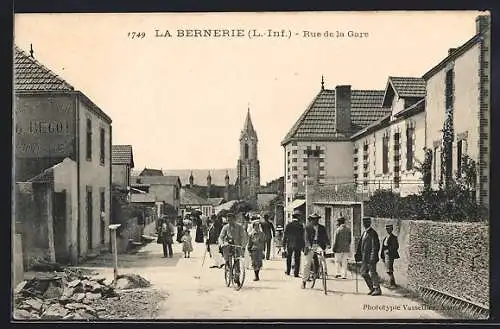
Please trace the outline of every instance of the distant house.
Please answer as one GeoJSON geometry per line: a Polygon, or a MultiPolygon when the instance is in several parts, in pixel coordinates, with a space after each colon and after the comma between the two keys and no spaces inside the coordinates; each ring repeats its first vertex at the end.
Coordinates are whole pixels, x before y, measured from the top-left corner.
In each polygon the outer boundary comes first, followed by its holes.
{"type": "Polygon", "coordinates": [[[198,169],[196,170],[165,170],[163,174],[170,175],[178,175],[180,178],[183,186],[202,198],[223,198],[226,200],[234,200],[238,199],[238,190],[236,186],[235,178],[237,173],[235,169],[212,169],[202,170],[198,169]]]}
{"type": "Polygon", "coordinates": [[[142,176],[136,176],[132,177],[131,188],[131,192],[138,192],[142,191],[155,197],[157,202],[159,202],[157,211],[159,216],[163,215],[166,208],[166,204],[171,205],[177,214],[180,214],[180,191],[182,186],[178,176],[148,175],[144,175],[142,176]]]}
{"type": "Polygon", "coordinates": [[[164,176],[162,170],[158,169],[155,169],[145,168],[140,172],[139,176],[164,176]]]}
{"type": "Polygon", "coordinates": [[[206,216],[211,216],[213,212],[213,207],[210,201],[197,195],[186,188],[181,188],[181,193],[180,210],[183,217],[185,213],[195,209],[199,210],[206,216]]]}
{"type": "Polygon", "coordinates": [[[227,201],[223,198],[209,198],[208,200],[213,207],[220,205],[225,202],[227,201]]]}
{"type": "Polygon", "coordinates": [[[130,189],[130,179],[131,171],[134,167],[133,152],[131,145],[112,145],[112,183],[124,189],[130,189]]]}

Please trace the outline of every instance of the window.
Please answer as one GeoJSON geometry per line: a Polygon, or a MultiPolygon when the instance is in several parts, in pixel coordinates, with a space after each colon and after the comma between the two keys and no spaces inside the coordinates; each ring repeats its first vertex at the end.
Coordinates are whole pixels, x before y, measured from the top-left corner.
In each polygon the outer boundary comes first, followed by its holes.
{"type": "Polygon", "coordinates": [[[296,171],[297,170],[297,166],[292,166],[292,171],[296,171]]]}
{"type": "Polygon", "coordinates": [[[389,163],[388,159],[389,155],[389,136],[387,135],[383,137],[382,152],[382,160],[383,170],[383,174],[387,174],[389,172],[388,167],[389,169],[389,163]]]}
{"type": "Polygon", "coordinates": [[[100,130],[100,164],[103,165],[105,164],[105,130],[106,129],[102,128],[100,130]]]}
{"type": "Polygon", "coordinates": [[[394,135],[394,184],[395,188],[399,188],[400,176],[400,134],[401,133],[397,132],[394,135]]]}
{"type": "Polygon", "coordinates": [[[413,145],[414,141],[414,127],[408,127],[407,130],[407,142],[406,147],[407,145],[406,156],[406,170],[410,170],[413,169],[414,155],[413,145]]]}
{"type": "Polygon", "coordinates": [[[292,187],[297,187],[298,186],[297,182],[293,182],[292,185],[292,187]]]}
{"type": "Polygon", "coordinates": [[[297,154],[297,150],[295,148],[293,151],[292,149],[292,154],[297,154]]]}
{"type": "Polygon", "coordinates": [[[462,148],[463,144],[462,140],[459,140],[457,143],[457,177],[461,177],[462,158],[463,152],[462,148]]]}
{"type": "Polygon", "coordinates": [[[447,110],[452,109],[453,105],[453,87],[454,73],[453,69],[451,69],[446,72],[445,84],[446,82],[445,89],[445,110],[447,110]]]}
{"type": "Polygon", "coordinates": [[[292,162],[297,162],[297,158],[292,158],[292,162]]]}
{"type": "Polygon", "coordinates": [[[88,118],[86,121],[86,159],[89,161],[93,160],[92,159],[92,123],[91,119],[88,118]]]}
{"type": "Polygon", "coordinates": [[[297,179],[298,177],[298,175],[297,174],[293,174],[292,177],[293,179],[297,179]]]}
{"type": "Polygon", "coordinates": [[[101,244],[104,244],[105,242],[105,217],[103,216],[105,212],[105,192],[102,188],[100,191],[100,216],[101,214],[100,223],[100,236],[101,244]]]}
{"type": "Polygon", "coordinates": [[[439,169],[440,164],[437,160],[440,155],[439,148],[439,146],[435,146],[434,148],[433,161],[433,172],[434,182],[438,182],[439,181],[438,177],[440,174],[440,167],[439,169]]]}
{"type": "Polygon", "coordinates": [[[249,155],[249,148],[248,144],[245,143],[244,146],[244,159],[248,159],[249,155]]]}
{"type": "Polygon", "coordinates": [[[306,153],[308,157],[319,157],[320,155],[320,151],[319,149],[313,150],[309,149],[304,152],[306,153]]]}

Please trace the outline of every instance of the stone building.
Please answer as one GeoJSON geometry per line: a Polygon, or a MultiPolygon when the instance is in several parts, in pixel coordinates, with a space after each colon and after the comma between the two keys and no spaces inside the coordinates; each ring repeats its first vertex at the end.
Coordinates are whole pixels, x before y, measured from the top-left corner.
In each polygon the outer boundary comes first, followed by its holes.
{"type": "MultiPolygon", "coordinates": [[[[76,163],[76,171],[72,187],[61,191],[66,196],[58,198],[61,210],[58,220],[66,223],[57,228],[59,236],[68,236],[68,240],[61,238],[61,246],[67,250],[63,259],[77,262],[79,257],[83,257],[93,250],[108,246],[109,232],[107,228],[110,222],[111,176],[111,139],[112,133],[111,118],[86,96],[40,63],[34,57],[33,52],[29,55],[15,45],[14,54],[14,155],[14,178],[16,182],[24,182],[63,162],[66,157],[76,163]],[[77,207],[70,212],[72,198],[77,200],[77,207]]],[[[19,222],[27,218],[14,218],[19,222]]]]}

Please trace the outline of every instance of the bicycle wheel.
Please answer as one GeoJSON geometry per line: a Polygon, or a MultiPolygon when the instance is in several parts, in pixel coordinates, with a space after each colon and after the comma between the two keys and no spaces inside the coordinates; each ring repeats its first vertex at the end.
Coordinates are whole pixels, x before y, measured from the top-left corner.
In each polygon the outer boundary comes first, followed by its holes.
{"type": "Polygon", "coordinates": [[[227,287],[228,287],[231,285],[232,281],[232,269],[233,271],[232,267],[231,262],[230,260],[228,265],[227,262],[224,267],[225,282],[227,287]]]}
{"type": "Polygon", "coordinates": [[[319,267],[319,274],[322,280],[323,290],[325,295],[327,295],[327,280],[326,269],[323,262],[320,262],[319,267]]]}
{"type": "Polygon", "coordinates": [[[308,282],[311,289],[314,288],[315,282],[317,278],[316,271],[316,266],[313,260],[309,276],[309,280],[306,282],[308,282]]]}
{"type": "MultiPolygon", "coordinates": [[[[245,270],[244,260],[243,258],[239,258],[238,265],[237,265],[239,269],[239,279],[240,285],[235,285],[235,290],[240,290],[244,283],[245,277],[245,270]]],[[[232,267],[234,268],[236,265],[232,267]]]]}

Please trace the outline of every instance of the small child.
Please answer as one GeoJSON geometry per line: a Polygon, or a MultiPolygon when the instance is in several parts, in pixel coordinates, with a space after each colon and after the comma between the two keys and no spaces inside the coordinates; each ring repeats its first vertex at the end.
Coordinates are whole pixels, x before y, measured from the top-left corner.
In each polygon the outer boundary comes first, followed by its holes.
{"type": "Polygon", "coordinates": [[[193,251],[192,240],[189,229],[185,229],[184,234],[182,238],[184,257],[185,258],[190,258],[190,252],[192,252],[193,251]]]}

